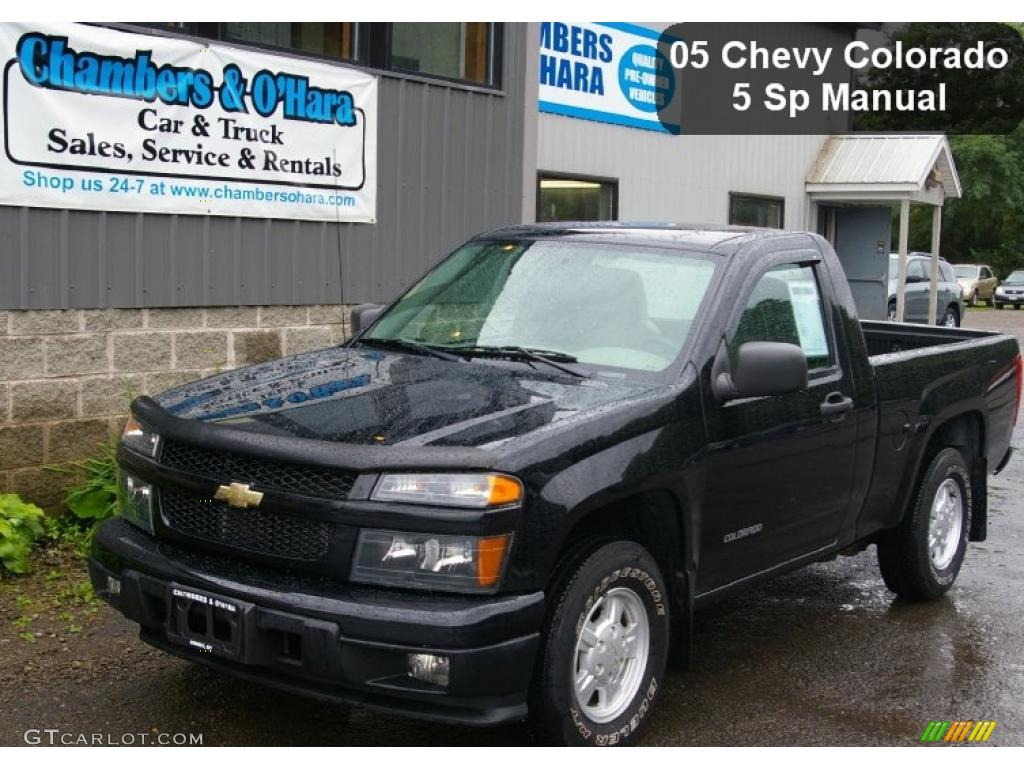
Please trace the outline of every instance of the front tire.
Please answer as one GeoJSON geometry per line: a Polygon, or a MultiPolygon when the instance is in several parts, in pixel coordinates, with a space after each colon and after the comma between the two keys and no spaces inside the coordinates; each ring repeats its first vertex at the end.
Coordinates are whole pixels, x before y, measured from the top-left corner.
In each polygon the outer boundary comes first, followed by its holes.
{"type": "Polygon", "coordinates": [[[953,448],[944,448],[933,458],[923,476],[913,506],[898,527],[886,533],[877,545],[879,565],[886,586],[901,597],[919,600],[935,599],[946,593],[955,582],[965,557],[972,512],[971,482],[967,463],[960,452],[953,448]]]}
{"type": "Polygon", "coordinates": [[[542,647],[530,692],[529,713],[531,730],[535,740],[540,744],[582,746],[615,746],[634,742],[636,733],[647,718],[659,687],[663,684],[670,641],[669,593],[654,558],[636,542],[621,540],[602,545],[583,558],[551,598],[553,607],[545,624],[542,647]]]}
{"type": "Polygon", "coordinates": [[[954,328],[959,327],[960,323],[959,313],[951,304],[946,310],[940,323],[943,327],[950,327],[954,328]]]}

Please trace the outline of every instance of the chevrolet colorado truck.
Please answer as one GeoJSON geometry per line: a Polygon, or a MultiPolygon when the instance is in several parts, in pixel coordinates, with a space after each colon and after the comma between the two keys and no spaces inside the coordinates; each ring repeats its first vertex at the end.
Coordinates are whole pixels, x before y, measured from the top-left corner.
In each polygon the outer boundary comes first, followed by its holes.
{"type": "Polygon", "coordinates": [[[385,309],[363,305],[353,315],[356,334],[339,346],[227,372],[134,402],[119,451],[121,514],[98,529],[89,559],[96,592],[141,627],[141,639],[171,654],[280,689],[443,721],[484,725],[526,719],[541,743],[610,745],[630,743],[658,700],[669,660],[687,661],[695,610],[711,600],[806,564],[876,545],[883,580],[898,596],[929,600],[950,590],[971,542],[987,536],[987,476],[1007,465],[1020,404],[1023,365],[1016,339],[999,333],[859,321],[841,266],[828,242],[814,234],[648,225],[559,224],[514,227],[481,235],[460,247],[385,309]]]}

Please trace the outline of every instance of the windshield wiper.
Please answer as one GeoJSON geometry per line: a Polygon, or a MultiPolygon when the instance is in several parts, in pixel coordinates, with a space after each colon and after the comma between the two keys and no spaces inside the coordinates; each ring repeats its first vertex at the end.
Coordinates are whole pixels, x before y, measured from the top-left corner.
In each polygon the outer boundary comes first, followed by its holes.
{"type": "Polygon", "coordinates": [[[358,344],[372,345],[395,348],[423,355],[430,356],[449,361],[460,362],[465,362],[464,358],[440,350],[418,342],[399,338],[380,339],[376,338],[363,338],[358,340],[358,344]]]}
{"type": "Polygon", "coordinates": [[[578,363],[577,358],[566,353],[555,351],[532,349],[519,346],[469,346],[457,348],[458,353],[471,355],[478,354],[499,356],[522,359],[542,363],[578,378],[590,378],[590,374],[569,368],[561,363],[578,363]]]}

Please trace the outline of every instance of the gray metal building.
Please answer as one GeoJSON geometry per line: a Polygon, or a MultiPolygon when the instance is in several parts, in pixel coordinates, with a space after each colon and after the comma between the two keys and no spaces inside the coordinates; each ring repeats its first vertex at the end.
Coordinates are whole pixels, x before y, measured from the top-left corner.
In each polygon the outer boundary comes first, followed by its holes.
{"type": "MultiPolygon", "coordinates": [[[[475,83],[348,62],[338,65],[361,67],[380,75],[379,106],[377,217],[376,224],[347,224],[234,217],[105,212],[0,206],[0,309],[130,308],[324,304],[387,299],[452,247],[480,230],[522,221],[525,132],[535,127],[536,89],[527,85],[528,27],[524,24],[490,24],[489,55],[495,69],[491,83],[475,83]]],[[[222,36],[224,45],[245,46],[243,40],[222,36]]],[[[164,30],[145,29],[146,34],[170,34],[164,30]]],[[[288,55],[303,57],[306,51],[292,49],[288,55]]]]}

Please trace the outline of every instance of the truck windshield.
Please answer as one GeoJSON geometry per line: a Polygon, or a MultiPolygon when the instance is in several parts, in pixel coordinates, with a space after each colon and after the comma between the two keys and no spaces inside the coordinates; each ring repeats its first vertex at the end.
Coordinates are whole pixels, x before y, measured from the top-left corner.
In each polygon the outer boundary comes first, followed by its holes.
{"type": "Polygon", "coordinates": [[[458,354],[510,349],[534,352],[553,360],[642,371],[663,371],[680,354],[717,264],[708,254],[601,244],[542,240],[538,241],[478,242],[465,245],[429,273],[393,305],[363,338],[367,340],[410,342],[458,354]]]}

